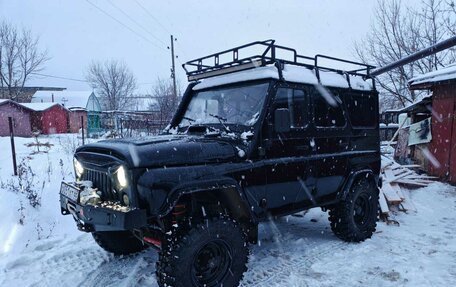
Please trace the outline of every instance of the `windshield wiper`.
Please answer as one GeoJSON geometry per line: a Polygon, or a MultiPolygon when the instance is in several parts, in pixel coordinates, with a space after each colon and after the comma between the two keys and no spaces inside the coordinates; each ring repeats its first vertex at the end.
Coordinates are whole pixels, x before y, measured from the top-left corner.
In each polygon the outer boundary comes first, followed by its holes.
{"type": "Polygon", "coordinates": [[[208,115],[213,117],[219,120],[220,124],[221,124],[227,133],[231,132],[230,129],[223,123],[227,121],[227,119],[221,116],[212,114],[209,113],[208,115]]]}
{"type": "Polygon", "coordinates": [[[227,121],[227,119],[221,116],[208,113],[210,114],[208,115],[218,119],[222,124],[222,121],[225,122],[227,121]]]}
{"type": "Polygon", "coordinates": [[[185,116],[182,118],[185,119],[189,121],[189,122],[193,122],[197,121],[193,119],[185,116]]]}

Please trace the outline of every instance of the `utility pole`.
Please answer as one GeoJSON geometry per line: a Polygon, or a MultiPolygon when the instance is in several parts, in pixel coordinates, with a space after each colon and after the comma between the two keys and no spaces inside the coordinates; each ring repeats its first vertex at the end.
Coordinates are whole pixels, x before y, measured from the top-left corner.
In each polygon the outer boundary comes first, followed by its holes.
{"type": "Polygon", "coordinates": [[[177,97],[176,77],[175,70],[175,63],[174,46],[174,39],[173,35],[170,36],[171,42],[171,52],[172,64],[171,73],[171,77],[173,81],[173,87],[174,99],[178,98],[177,97]]]}

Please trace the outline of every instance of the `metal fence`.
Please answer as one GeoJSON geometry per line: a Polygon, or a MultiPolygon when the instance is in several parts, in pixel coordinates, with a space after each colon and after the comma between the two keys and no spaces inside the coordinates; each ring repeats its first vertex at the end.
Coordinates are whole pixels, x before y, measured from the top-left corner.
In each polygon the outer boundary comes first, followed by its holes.
{"type": "Polygon", "coordinates": [[[169,122],[169,119],[163,119],[160,112],[125,112],[115,111],[113,112],[102,112],[100,116],[100,130],[92,135],[95,137],[103,136],[110,137],[125,137],[148,136],[157,134],[164,129],[169,122]]]}

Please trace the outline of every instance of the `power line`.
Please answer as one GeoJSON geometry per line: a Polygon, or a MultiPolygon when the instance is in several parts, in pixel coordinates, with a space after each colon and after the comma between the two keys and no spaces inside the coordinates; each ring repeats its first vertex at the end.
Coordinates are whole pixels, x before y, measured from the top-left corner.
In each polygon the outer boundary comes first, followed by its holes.
{"type": "MultiPolygon", "coordinates": [[[[51,75],[47,74],[37,73],[31,73],[31,74],[43,77],[50,78],[62,79],[65,80],[74,81],[88,83],[88,81],[86,80],[72,78],[60,76],[51,75]]],[[[157,83],[149,82],[141,82],[137,84],[140,85],[154,85],[157,83]]]]}
{"type": "Polygon", "coordinates": [[[91,2],[88,0],[85,1],[87,2],[101,12],[121,25],[139,37],[146,41],[150,43],[154,46],[160,49],[162,49],[162,47],[160,47],[150,40],[137,32],[119,20],[105,11],[95,4],[91,2]]]}
{"type": "MultiPolygon", "coordinates": [[[[164,31],[170,34],[172,34],[166,27],[166,26],[161,23],[151,12],[136,0],[134,0],[139,7],[149,16],[157,23],[162,27],[164,31]]],[[[181,47],[179,42],[177,40],[177,45],[180,51],[184,54],[186,54],[181,47]]]]}
{"type": "Polygon", "coordinates": [[[87,83],[89,81],[84,80],[71,78],[59,76],[50,75],[46,74],[36,73],[31,73],[31,74],[44,77],[53,78],[68,80],[72,81],[83,82],[87,83]]]}
{"type": "Polygon", "coordinates": [[[149,10],[147,9],[141,4],[136,0],[134,0],[139,7],[143,10],[156,22],[168,33],[171,34],[171,32],[162,24],[161,23],[154,15],[153,17],[153,14],[149,12],[149,10]]]}
{"type": "Polygon", "coordinates": [[[146,32],[150,35],[155,39],[161,43],[166,46],[166,45],[162,40],[157,37],[146,28],[137,21],[132,17],[129,15],[122,9],[109,0],[107,0],[108,3],[118,10],[129,19],[146,32]]]}

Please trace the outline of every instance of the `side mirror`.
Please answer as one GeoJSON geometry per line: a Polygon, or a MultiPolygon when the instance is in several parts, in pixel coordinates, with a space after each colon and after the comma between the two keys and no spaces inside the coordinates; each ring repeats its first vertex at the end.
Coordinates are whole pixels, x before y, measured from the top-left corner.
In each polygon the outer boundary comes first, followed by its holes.
{"type": "Polygon", "coordinates": [[[279,133],[283,133],[291,131],[290,130],[290,113],[288,109],[286,108],[279,108],[274,111],[274,128],[275,132],[279,133]]]}

